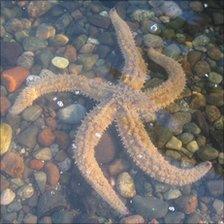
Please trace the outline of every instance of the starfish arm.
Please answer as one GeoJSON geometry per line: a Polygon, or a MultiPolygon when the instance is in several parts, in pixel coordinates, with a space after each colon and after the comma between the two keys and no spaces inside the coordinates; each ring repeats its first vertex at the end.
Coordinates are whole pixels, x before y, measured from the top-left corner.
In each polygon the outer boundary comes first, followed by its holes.
{"type": "Polygon", "coordinates": [[[145,81],[147,73],[147,67],[141,55],[140,51],[136,47],[133,35],[129,27],[125,21],[119,16],[114,8],[110,10],[110,17],[113,25],[115,29],[119,45],[123,54],[125,60],[125,64],[122,73],[122,78],[123,82],[135,89],[141,89],[145,81]]]}
{"type": "Polygon", "coordinates": [[[28,106],[32,105],[33,101],[45,94],[53,92],[69,91],[73,91],[78,90],[82,94],[94,99],[98,101],[102,98],[101,97],[108,93],[113,87],[99,78],[93,79],[89,79],[81,75],[46,75],[39,80],[27,87],[20,93],[10,111],[13,114],[17,114],[24,110],[28,106]]]}
{"type": "Polygon", "coordinates": [[[135,163],[146,173],[160,181],[173,185],[181,186],[192,183],[198,180],[203,176],[210,170],[211,166],[211,162],[204,162],[193,168],[183,169],[173,166],[160,154],[156,148],[152,143],[145,130],[143,125],[136,112],[130,109],[125,111],[124,115],[120,117],[116,116],[116,121],[118,130],[122,138],[125,147],[135,163]]]}
{"type": "Polygon", "coordinates": [[[124,215],[128,214],[128,210],[124,204],[112,188],[108,181],[105,177],[96,160],[94,155],[95,151],[95,147],[98,143],[103,133],[108,126],[112,121],[116,112],[115,104],[111,101],[108,103],[102,103],[95,109],[91,112],[83,122],[76,136],[74,154],[75,162],[81,173],[89,184],[95,189],[102,198],[116,210],[120,213],[124,215]]]}
{"type": "Polygon", "coordinates": [[[157,106],[157,110],[165,107],[171,103],[176,99],[177,99],[183,90],[186,82],[184,72],[180,64],[171,58],[168,57],[160,53],[152,48],[151,47],[148,51],[148,55],[153,61],[161,66],[165,69],[169,76],[168,80],[159,86],[145,92],[145,93],[149,98],[149,102],[154,101],[155,102],[157,106]]]}

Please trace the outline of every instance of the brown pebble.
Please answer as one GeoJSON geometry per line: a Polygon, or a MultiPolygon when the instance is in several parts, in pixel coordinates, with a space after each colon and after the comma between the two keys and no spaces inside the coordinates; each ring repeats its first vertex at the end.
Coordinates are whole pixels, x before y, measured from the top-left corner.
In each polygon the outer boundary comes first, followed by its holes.
{"type": "Polygon", "coordinates": [[[46,128],[44,129],[39,133],[38,138],[38,142],[41,144],[39,145],[45,146],[49,146],[54,143],[55,139],[55,134],[53,132],[50,128],[46,128]]]}
{"type": "Polygon", "coordinates": [[[9,152],[5,154],[1,161],[1,169],[5,171],[5,172],[13,177],[17,177],[21,178],[23,176],[24,170],[24,165],[23,158],[17,153],[13,152],[9,152]]]}
{"type": "Polygon", "coordinates": [[[45,121],[47,125],[47,126],[53,130],[55,130],[57,127],[57,123],[56,119],[52,117],[49,117],[45,119],[45,121]]]}
{"type": "Polygon", "coordinates": [[[175,202],[178,208],[186,214],[190,214],[194,212],[197,208],[198,204],[198,200],[196,196],[194,195],[184,195],[186,196],[179,197],[175,202]]]}
{"type": "Polygon", "coordinates": [[[133,215],[131,216],[125,217],[120,220],[120,223],[125,224],[144,224],[145,222],[144,218],[142,216],[138,215],[133,215]]]}
{"type": "Polygon", "coordinates": [[[70,139],[69,135],[65,132],[57,130],[56,132],[55,130],[56,139],[56,143],[63,149],[69,148],[68,147],[70,144],[70,139]]]}
{"type": "Polygon", "coordinates": [[[42,169],[44,165],[44,162],[40,160],[36,159],[32,159],[29,163],[29,166],[31,169],[38,170],[42,169]]]}
{"type": "Polygon", "coordinates": [[[111,176],[115,176],[121,173],[122,172],[126,171],[128,169],[128,165],[124,160],[120,159],[117,159],[111,163],[108,168],[109,172],[111,176]]]}
{"type": "Polygon", "coordinates": [[[70,62],[74,62],[77,58],[77,53],[75,47],[71,45],[67,45],[64,52],[64,57],[68,59],[70,62]]]}
{"type": "Polygon", "coordinates": [[[98,163],[103,163],[103,164],[111,162],[114,158],[116,152],[116,148],[115,141],[112,136],[109,132],[106,132],[102,137],[99,143],[96,147],[96,151],[95,156],[98,163]]]}
{"type": "Polygon", "coordinates": [[[43,216],[45,217],[41,218],[40,223],[47,224],[52,224],[52,220],[50,216],[43,216]]]}
{"type": "Polygon", "coordinates": [[[58,184],[60,177],[60,173],[58,168],[55,164],[51,162],[47,162],[45,166],[45,170],[47,175],[47,183],[51,186],[56,186],[58,184]]]}
{"type": "Polygon", "coordinates": [[[7,113],[9,108],[11,105],[10,101],[6,98],[8,97],[2,96],[0,96],[0,112],[1,116],[3,116],[7,113]]]}

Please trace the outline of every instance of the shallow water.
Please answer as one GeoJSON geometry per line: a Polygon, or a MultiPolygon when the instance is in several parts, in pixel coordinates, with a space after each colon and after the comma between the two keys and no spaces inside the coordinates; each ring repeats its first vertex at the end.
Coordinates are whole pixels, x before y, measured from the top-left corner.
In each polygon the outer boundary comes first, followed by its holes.
{"type": "MultiPolygon", "coordinates": [[[[1,1],[1,127],[1,223],[130,223],[165,223],[223,223],[223,185],[223,166],[224,162],[223,141],[223,1],[178,1],[171,3],[167,1],[31,1],[1,1]],[[175,166],[184,168],[194,166],[204,161],[211,161],[214,167],[200,180],[193,184],[182,187],[168,185],[148,176],[135,165],[123,146],[114,121],[103,134],[98,132],[92,134],[101,139],[97,147],[95,156],[100,167],[111,185],[124,202],[131,213],[124,217],[119,214],[96,193],[81,175],[73,158],[73,151],[78,150],[74,139],[83,119],[98,103],[82,95],[80,91],[49,93],[34,101],[33,105],[17,115],[12,115],[9,111],[21,91],[27,86],[38,81],[41,77],[75,73],[81,76],[106,80],[111,84],[118,84],[121,77],[124,60],[116,39],[116,35],[108,14],[114,6],[117,10],[120,16],[126,21],[133,32],[136,44],[141,52],[148,68],[147,79],[142,89],[143,93],[161,84],[169,77],[164,69],[152,62],[147,55],[149,47],[155,48],[181,64],[186,75],[186,86],[180,97],[171,104],[157,112],[154,120],[144,122],[145,129],[160,153],[175,166]]],[[[101,90],[100,84],[96,87],[101,90]]],[[[49,88],[53,85],[50,81],[49,88]]],[[[104,120],[100,117],[99,122],[104,120]]]]}

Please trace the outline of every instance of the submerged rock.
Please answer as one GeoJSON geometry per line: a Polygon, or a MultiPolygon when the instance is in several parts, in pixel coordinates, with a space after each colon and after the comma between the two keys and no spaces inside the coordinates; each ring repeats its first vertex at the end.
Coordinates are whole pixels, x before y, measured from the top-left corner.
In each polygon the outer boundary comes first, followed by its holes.
{"type": "Polygon", "coordinates": [[[0,126],[0,155],[1,155],[7,152],[9,149],[11,143],[12,135],[12,130],[11,126],[6,123],[1,123],[0,126]]]}

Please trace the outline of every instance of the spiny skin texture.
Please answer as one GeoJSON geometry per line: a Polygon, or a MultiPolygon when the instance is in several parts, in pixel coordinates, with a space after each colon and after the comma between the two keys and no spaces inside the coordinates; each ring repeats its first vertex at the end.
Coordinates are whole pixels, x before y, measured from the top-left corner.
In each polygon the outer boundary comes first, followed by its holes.
{"type": "Polygon", "coordinates": [[[115,9],[110,10],[110,16],[115,29],[120,47],[125,59],[125,64],[122,75],[121,81],[116,85],[97,79],[88,79],[81,75],[51,75],[44,77],[39,81],[24,89],[15,102],[10,111],[14,114],[18,114],[28,106],[30,106],[35,99],[47,93],[61,91],[71,91],[78,90],[83,94],[99,102],[99,103],[86,117],[78,130],[73,146],[75,163],[86,180],[102,197],[106,201],[116,210],[123,215],[128,214],[128,210],[122,201],[110,185],[108,181],[104,176],[95,158],[94,153],[95,148],[104,132],[111,122],[115,121],[119,134],[126,149],[130,156],[134,161],[144,172],[157,179],[166,183],[180,186],[194,182],[199,179],[208,172],[211,167],[211,162],[205,162],[193,168],[187,169],[181,169],[171,165],[158,151],[151,141],[145,130],[140,117],[147,121],[152,119],[157,110],[166,106],[175,100],[179,96],[183,89],[185,84],[185,75],[180,65],[172,59],[165,56],[151,48],[148,52],[149,57],[164,68],[170,76],[162,85],[144,93],[141,89],[145,81],[147,72],[146,66],[140,53],[135,45],[133,36],[127,24],[118,15],[115,9]]]}

